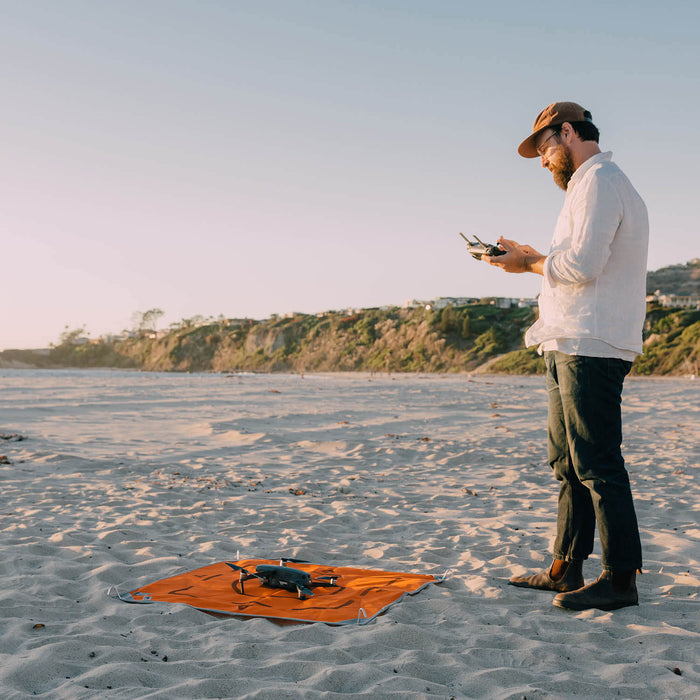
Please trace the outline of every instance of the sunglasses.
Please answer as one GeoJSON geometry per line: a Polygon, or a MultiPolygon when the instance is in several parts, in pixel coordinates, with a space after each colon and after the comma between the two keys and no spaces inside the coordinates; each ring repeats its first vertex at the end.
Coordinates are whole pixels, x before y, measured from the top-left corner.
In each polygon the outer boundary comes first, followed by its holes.
{"type": "Polygon", "coordinates": [[[554,131],[537,147],[536,151],[539,155],[543,157],[548,149],[547,143],[552,137],[559,136],[559,132],[554,131]]]}

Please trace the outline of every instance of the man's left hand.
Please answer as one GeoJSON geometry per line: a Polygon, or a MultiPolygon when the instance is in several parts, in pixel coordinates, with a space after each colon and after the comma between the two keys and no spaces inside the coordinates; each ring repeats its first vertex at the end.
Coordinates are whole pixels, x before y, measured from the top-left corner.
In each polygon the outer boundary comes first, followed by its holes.
{"type": "Polygon", "coordinates": [[[481,259],[491,265],[501,268],[506,272],[513,273],[534,272],[538,274],[542,274],[543,263],[546,257],[529,245],[521,245],[514,241],[500,237],[497,242],[500,247],[507,252],[503,255],[497,256],[482,255],[481,259]]]}

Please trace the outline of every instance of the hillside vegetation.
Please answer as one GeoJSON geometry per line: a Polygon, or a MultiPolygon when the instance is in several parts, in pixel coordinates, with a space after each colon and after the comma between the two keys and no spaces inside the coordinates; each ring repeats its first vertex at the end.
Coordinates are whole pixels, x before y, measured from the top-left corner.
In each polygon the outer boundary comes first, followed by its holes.
{"type": "MultiPolygon", "coordinates": [[[[416,308],[364,309],[351,314],[336,311],[317,315],[296,314],[285,318],[273,317],[262,322],[248,319],[201,322],[200,318],[185,320],[170,327],[169,332],[157,334],[147,328],[164,313],[159,308],[138,314],[141,331],[130,338],[79,343],[82,329],[64,332],[58,344],[46,351],[8,350],[0,353],[0,367],[105,367],[168,371],[276,371],[293,372],[318,371],[443,372],[482,371],[521,374],[544,373],[544,361],[534,350],[523,347],[523,333],[535,319],[536,311],[530,308],[499,308],[492,299],[483,299],[480,303],[440,309],[416,308]]],[[[634,362],[633,375],[697,374],[700,361],[700,311],[668,308],[650,302],[644,329],[644,353],[634,362]]],[[[651,294],[658,289],[665,295],[700,295],[700,259],[694,259],[683,265],[674,265],[647,273],[647,289],[651,294]]]]}
{"type": "Polygon", "coordinates": [[[417,308],[365,309],[351,315],[331,312],[320,316],[297,314],[289,318],[274,318],[263,321],[213,322],[193,328],[187,327],[175,329],[161,337],[153,338],[147,334],[106,344],[101,343],[76,346],[61,344],[51,351],[50,360],[59,364],[89,367],[108,366],[167,371],[223,371],[244,370],[301,372],[308,371],[342,371],[431,372],[472,370],[495,356],[517,348],[521,344],[524,330],[535,318],[532,309],[500,309],[492,304],[455,308],[449,306],[439,311],[417,308]]]}
{"type": "MultiPolygon", "coordinates": [[[[488,303],[438,310],[419,308],[365,309],[351,315],[330,313],[320,316],[298,314],[289,318],[261,321],[213,322],[195,327],[183,325],[155,339],[147,333],[128,339],[77,345],[64,341],[43,355],[17,350],[0,353],[0,359],[6,366],[65,367],[108,367],[163,371],[210,371],[223,372],[240,370],[273,372],[348,371],[409,372],[447,372],[482,371],[518,374],[543,373],[545,364],[535,350],[523,348],[523,332],[534,321],[535,311],[528,308],[501,309],[488,303]]],[[[700,361],[700,310],[671,309],[649,305],[644,332],[644,354],[635,360],[633,375],[697,374],[700,361]]]]}
{"type": "Polygon", "coordinates": [[[644,333],[644,352],[634,363],[633,372],[640,375],[665,374],[689,374],[698,375],[700,363],[700,310],[686,310],[670,309],[653,305],[648,308],[644,333]]]}

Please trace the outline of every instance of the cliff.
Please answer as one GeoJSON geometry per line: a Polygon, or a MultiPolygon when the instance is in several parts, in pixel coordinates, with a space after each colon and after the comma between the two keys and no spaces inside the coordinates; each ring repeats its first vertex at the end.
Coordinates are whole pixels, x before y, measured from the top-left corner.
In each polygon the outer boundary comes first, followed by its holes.
{"type": "MultiPolygon", "coordinates": [[[[542,373],[545,365],[534,349],[523,349],[523,332],[535,317],[533,309],[500,309],[492,305],[478,304],[439,311],[395,308],[387,310],[366,309],[350,315],[330,312],[319,317],[299,314],[290,318],[243,322],[233,326],[220,322],[189,328],[176,329],[158,338],[144,336],[111,342],[99,342],[80,345],[60,344],[42,355],[28,349],[0,352],[0,367],[26,368],[31,367],[110,367],[162,371],[267,371],[303,372],[318,371],[448,372],[481,371],[520,374],[542,373]]],[[[700,361],[700,310],[669,309],[650,304],[644,329],[644,354],[635,360],[633,375],[697,374],[700,361]]]]}
{"type": "MultiPolygon", "coordinates": [[[[487,371],[520,374],[544,372],[544,363],[534,350],[523,348],[523,332],[534,321],[536,311],[530,308],[501,309],[487,299],[475,304],[441,309],[412,308],[364,309],[351,314],[333,311],[318,315],[296,314],[287,318],[274,317],[260,322],[248,319],[211,322],[200,325],[183,322],[164,334],[143,333],[136,337],[78,345],[65,341],[47,351],[11,350],[0,353],[0,367],[110,367],[165,371],[277,371],[294,372],[327,371],[435,372],[487,371]]],[[[700,310],[664,308],[652,302],[649,306],[644,331],[644,354],[637,359],[632,370],[636,375],[697,374],[700,357],[700,310]]],[[[648,274],[648,288],[667,294],[700,294],[700,261],[696,259],[684,265],[671,266],[648,274]]]]}
{"type": "MultiPolygon", "coordinates": [[[[260,371],[426,371],[431,372],[472,370],[497,355],[517,348],[521,344],[523,331],[535,319],[531,309],[499,309],[489,303],[436,311],[418,308],[365,309],[349,315],[337,312],[329,312],[320,316],[297,314],[289,318],[260,321],[246,321],[232,327],[223,321],[193,328],[176,330],[159,339],[137,338],[115,343],[114,351],[133,366],[148,370],[203,371],[255,370],[260,371]]],[[[90,350],[76,347],[87,357],[90,350]]]]}

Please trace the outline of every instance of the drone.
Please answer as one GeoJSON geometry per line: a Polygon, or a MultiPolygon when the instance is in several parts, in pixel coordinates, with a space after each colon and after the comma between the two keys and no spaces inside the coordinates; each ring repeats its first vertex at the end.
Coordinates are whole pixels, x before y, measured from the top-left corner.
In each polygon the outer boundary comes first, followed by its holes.
{"type": "Polygon", "coordinates": [[[495,256],[503,255],[507,252],[496,245],[484,243],[475,235],[476,242],[472,242],[460,232],[459,235],[466,241],[469,252],[476,260],[481,260],[482,255],[495,256]]]}
{"type": "Polygon", "coordinates": [[[263,586],[283,589],[297,593],[299,599],[303,600],[307,597],[313,596],[312,588],[321,586],[334,588],[338,577],[324,576],[313,579],[309,573],[302,570],[286,566],[286,561],[301,562],[301,560],[281,559],[279,565],[261,564],[256,566],[255,573],[232,563],[226,562],[227,566],[240,573],[239,577],[240,593],[245,596],[244,582],[252,578],[256,578],[261,581],[263,586]]]}

